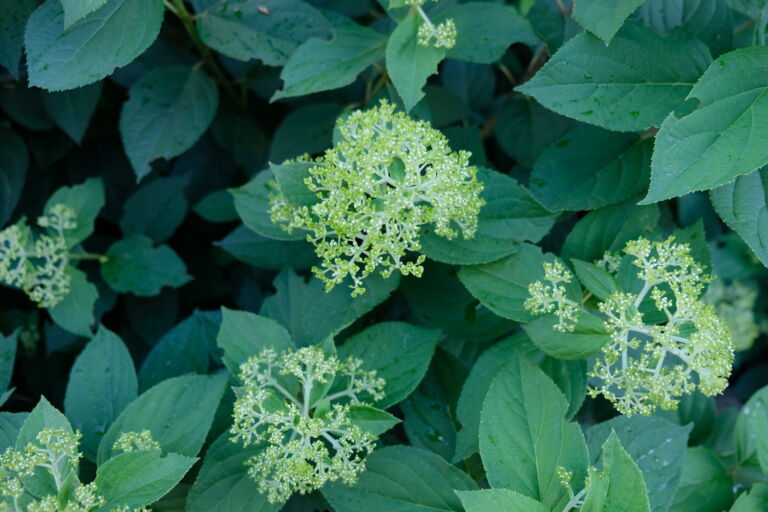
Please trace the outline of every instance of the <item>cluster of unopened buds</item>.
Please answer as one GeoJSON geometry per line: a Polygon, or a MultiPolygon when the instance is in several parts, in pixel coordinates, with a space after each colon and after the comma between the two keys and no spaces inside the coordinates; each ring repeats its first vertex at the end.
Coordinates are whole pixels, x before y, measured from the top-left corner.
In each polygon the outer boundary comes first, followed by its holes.
{"type": "Polygon", "coordinates": [[[243,387],[238,388],[231,431],[233,441],[242,442],[245,446],[260,445],[261,451],[246,461],[249,476],[256,481],[261,492],[266,493],[270,502],[284,502],[294,493],[309,493],[329,482],[339,480],[351,486],[365,466],[365,458],[373,449],[377,438],[354,423],[351,416],[353,405],[367,405],[382,397],[384,381],[371,372],[360,369],[361,361],[354,359],[343,361],[317,347],[312,346],[279,353],[269,347],[241,364],[239,377],[243,387]]]}
{"type": "MultiPolygon", "coordinates": [[[[623,414],[651,414],[656,408],[675,409],[682,395],[691,393],[696,389],[709,396],[721,393],[725,387],[732,368],[734,347],[731,332],[712,306],[701,300],[705,285],[712,279],[693,258],[688,244],[679,244],[671,237],[664,241],[654,242],[642,238],[628,243],[624,249],[625,257],[638,269],[637,274],[641,284],[637,290],[615,290],[604,300],[598,302],[596,312],[603,320],[603,325],[610,338],[597,358],[589,375],[596,384],[589,389],[592,397],[602,394],[623,414]]],[[[529,285],[530,298],[525,303],[526,309],[535,314],[554,314],[558,320],[554,327],[561,332],[575,331],[580,314],[587,314],[582,301],[567,297],[564,285],[575,278],[560,262],[546,263],[544,279],[529,285]]],[[[614,255],[598,262],[605,269],[617,271],[620,264],[614,255]]]]}
{"type": "Polygon", "coordinates": [[[457,34],[457,30],[453,19],[448,19],[436,25],[431,20],[425,12],[422,7],[428,0],[405,0],[405,3],[414,7],[422,19],[422,23],[419,27],[417,35],[417,42],[423,46],[430,46],[449,49],[455,45],[457,34]]]}
{"type": "MultiPolygon", "coordinates": [[[[106,503],[106,499],[98,493],[98,489],[95,483],[81,484],[76,477],[79,462],[82,457],[79,448],[80,432],[63,429],[44,428],[36,435],[35,440],[19,450],[8,448],[0,456],[0,512],[88,512],[103,507],[106,503]],[[34,499],[25,496],[24,478],[34,476],[37,469],[42,469],[50,475],[58,495],[53,494],[34,499]],[[63,499],[61,491],[69,486],[73,486],[63,499]]],[[[148,432],[124,434],[117,443],[133,449],[150,449],[143,446],[155,443],[148,432]]],[[[144,508],[136,509],[126,506],[111,509],[110,512],[149,512],[144,508]]]]}
{"type": "Polygon", "coordinates": [[[27,224],[19,222],[0,231],[0,281],[7,285],[19,288],[41,307],[47,308],[55,306],[68,294],[71,279],[67,271],[69,259],[68,250],[65,238],[65,233],[76,228],[76,212],[71,208],[62,204],[55,204],[36,222],[44,231],[35,235],[27,224]]]}
{"type": "Polygon", "coordinates": [[[466,238],[474,237],[480,210],[484,203],[480,196],[483,186],[476,178],[477,168],[469,164],[470,153],[464,151],[452,152],[445,136],[425,122],[413,120],[384,100],[379,106],[366,111],[356,111],[337,125],[343,139],[315,161],[304,184],[319,199],[312,207],[293,204],[273,181],[274,192],[270,197],[272,221],[289,231],[296,228],[308,231],[307,239],[315,245],[321,264],[312,269],[329,290],[349,277],[353,296],[364,293],[363,280],[380,266],[384,278],[396,270],[404,274],[422,275],[424,256],[406,262],[407,252],[420,250],[420,234],[423,226],[433,224],[436,235],[451,239],[461,234],[466,238]]]}

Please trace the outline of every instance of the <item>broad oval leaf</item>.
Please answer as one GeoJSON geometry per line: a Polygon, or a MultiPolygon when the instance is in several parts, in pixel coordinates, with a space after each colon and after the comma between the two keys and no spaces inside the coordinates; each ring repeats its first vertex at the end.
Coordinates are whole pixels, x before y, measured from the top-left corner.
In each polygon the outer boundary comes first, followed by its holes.
{"type": "Polygon", "coordinates": [[[155,68],[131,86],[129,99],[123,106],[120,117],[120,133],[128,157],[139,180],[151,171],[150,163],[158,158],[172,158],[189,149],[205,132],[213,119],[218,106],[218,89],[215,83],[200,69],[177,66],[155,68]]]}
{"type": "Polygon", "coordinates": [[[300,96],[343,87],[353,82],[360,73],[384,56],[385,37],[375,30],[355,24],[344,24],[333,29],[333,37],[329,40],[317,37],[308,40],[296,50],[284,66],[280,76],[284,83],[283,88],[273,94],[272,101],[282,98],[300,96]]]}
{"type": "Polygon", "coordinates": [[[385,379],[384,398],[376,403],[377,407],[388,408],[406,398],[416,387],[425,375],[441,331],[425,329],[401,322],[383,322],[374,325],[350,337],[339,349],[339,353],[342,358],[353,357],[363,361],[361,368],[367,370],[375,370],[378,377],[385,379]]]}
{"type": "Polygon", "coordinates": [[[375,451],[366,458],[366,471],[361,473],[356,484],[351,487],[341,483],[334,483],[324,487],[321,492],[337,512],[369,512],[373,510],[377,512],[463,512],[463,506],[454,491],[477,490],[477,485],[467,474],[453,466],[437,455],[429,451],[408,446],[389,446],[375,451]]]}
{"type": "Polygon", "coordinates": [[[127,406],[109,428],[99,444],[97,457],[100,464],[111,458],[116,454],[112,447],[122,432],[149,430],[164,452],[172,452],[192,457],[197,455],[205,440],[226,387],[227,377],[225,373],[210,376],[190,375],[172,378],[164,381],[145,392],[127,406]]]}
{"type": "Polygon", "coordinates": [[[70,374],[64,401],[64,409],[67,416],[75,427],[83,433],[81,444],[83,452],[89,460],[95,461],[98,447],[102,437],[112,423],[127,405],[137,397],[137,379],[132,358],[122,341],[117,335],[102,326],[75,361],[70,374]]]}
{"type": "Polygon", "coordinates": [[[550,378],[526,359],[518,355],[503,368],[492,382],[482,407],[480,427],[480,453],[489,483],[495,488],[508,488],[552,507],[567,500],[567,496],[558,476],[558,468],[562,467],[573,473],[575,482],[583,481],[587,464],[587,450],[579,424],[565,422],[565,417],[568,407],[566,398],[550,378]]]}
{"type": "Polygon", "coordinates": [[[650,203],[687,194],[694,191],[710,189],[730,182],[739,175],[749,174],[768,163],[768,150],[761,140],[768,135],[768,127],[759,121],[768,115],[768,47],[751,47],[733,51],[718,58],[705,72],[690,92],[687,99],[697,107],[691,112],[681,116],[673,114],[667,117],[656,136],[652,164],[650,190],[642,203],[650,203]]]}
{"type": "Polygon", "coordinates": [[[117,68],[127,65],[146,50],[158,36],[163,19],[164,7],[162,2],[155,0],[107,0],[106,4],[95,12],[87,15],[65,29],[65,14],[60,0],[47,0],[29,18],[25,35],[25,43],[29,84],[54,91],[72,89],[100,80],[111,74],[117,68]]]}
{"type": "Polygon", "coordinates": [[[598,38],[586,33],[578,35],[565,44],[530,81],[517,89],[532,96],[543,105],[560,114],[611,130],[620,131],[640,131],[660,124],[687,96],[694,84],[711,60],[708,48],[693,37],[679,32],[665,40],[649,29],[635,24],[628,24],[613,39],[608,47],[598,38]]]}
{"type": "Polygon", "coordinates": [[[224,351],[223,362],[233,375],[238,375],[240,366],[251,356],[257,355],[266,348],[272,348],[278,353],[295,349],[295,345],[288,331],[275,320],[244,311],[239,311],[222,308],[222,319],[221,326],[216,339],[218,347],[224,351]]]}
{"type": "Polygon", "coordinates": [[[457,491],[457,494],[461,500],[465,508],[466,512],[487,512],[491,511],[498,512],[550,512],[550,508],[535,500],[511,490],[505,489],[485,489],[477,491],[457,491]]]}

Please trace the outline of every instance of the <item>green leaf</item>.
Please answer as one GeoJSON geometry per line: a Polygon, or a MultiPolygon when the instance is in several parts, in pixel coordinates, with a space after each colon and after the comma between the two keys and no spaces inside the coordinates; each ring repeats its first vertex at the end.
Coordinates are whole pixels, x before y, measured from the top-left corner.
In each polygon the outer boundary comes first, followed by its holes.
{"type": "Polygon", "coordinates": [[[119,454],[99,466],[95,481],[99,494],[106,498],[107,503],[95,510],[99,512],[107,512],[123,506],[140,507],[153,503],[166,494],[177,485],[198,459],[173,453],[162,456],[160,450],[144,450],[119,454]]]}
{"type": "Polygon", "coordinates": [[[562,360],[547,356],[540,362],[540,367],[549,378],[555,383],[565,396],[569,405],[565,417],[570,420],[578,413],[586,397],[587,385],[587,366],[586,361],[580,360],[574,361],[562,360]]]}
{"type": "Polygon", "coordinates": [[[477,484],[464,473],[438,456],[428,451],[408,446],[388,446],[375,451],[366,459],[366,471],[361,474],[355,486],[351,487],[341,483],[334,483],[324,487],[321,492],[336,512],[365,512],[374,510],[378,512],[462,512],[463,508],[454,491],[477,490],[477,484]]]}
{"type": "Polygon", "coordinates": [[[234,198],[235,209],[245,225],[258,234],[268,238],[287,241],[306,240],[307,231],[296,229],[289,233],[271,221],[269,214],[269,195],[274,193],[274,189],[269,183],[276,178],[270,169],[266,169],[257,174],[254,178],[241,187],[229,190],[234,198]]]}
{"type": "MultiPolygon", "coordinates": [[[[542,254],[540,247],[527,244],[518,244],[518,250],[513,254],[503,259],[488,264],[462,267],[458,274],[459,278],[473,296],[489,309],[501,317],[521,322],[527,322],[535,318],[522,306],[529,296],[528,285],[544,277],[543,263],[556,260],[552,254],[542,254]]],[[[580,286],[575,280],[566,285],[569,297],[574,300],[581,300],[580,286]]]]}
{"type": "Polygon", "coordinates": [[[284,84],[282,89],[275,92],[271,99],[273,101],[283,98],[300,96],[343,87],[355,81],[358,75],[372,64],[384,56],[385,36],[370,28],[350,23],[333,28],[333,37],[329,40],[315,37],[302,44],[293,54],[285,65],[280,76],[284,84]]]}
{"type": "Polygon", "coordinates": [[[240,365],[246,361],[250,356],[257,355],[265,348],[273,348],[279,353],[296,348],[288,331],[275,320],[244,311],[237,311],[222,307],[222,323],[216,339],[218,347],[224,351],[223,362],[233,375],[238,375],[240,365]]]}
{"type": "MultiPolygon", "coordinates": [[[[658,417],[635,416],[631,417],[620,416],[592,427],[587,432],[588,443],[593,463],[597,462],[598,448],[612,436],[616,435],[626,451],[637,464],[644,480],[652,512],[662,512],[668,510],[677,489],[681,477],[688,438],[691,426],[680,426],[658,417]]],[[[611,477],[611,487],[615,483],[611,477]]]]}
{"type": "Polygon", "coordinates": [[[755,120],[768,113],[768,65],[764,64],[768,56],[768,47],[752,47],[733,51],[718,58],[704,73],[686,98],[697,107],[685,115],[671,115],[665,120],[656,136],[652,165],[650,190],[643,203],[650,203],[687,194],[694,191],[710,189],[730,182],[738,176],[750,173],[768,163],[768,150],[757,141],[768,134],[755,120]]]}
{"type": "Polygon", "coordinates": [[[213,243],[214,245],[226,251],[236,259],[240,261],[256,267],[278,270],[287,267],[298,269],[310,268],[316,262],[317,258],[312,245],[305,241],[291,241],[277,240],[265,237],[241,225],[221,240],[213,243]]]}
{"type": "Polygon", "coordinates": [[[633,134],[610,132],[592,126],[581,126],[567,133],[543,152],[536,162],[530,179],[530,189],[535,198],[551,211],[576,210],[592,210],[620,202],[645,193],[649,182],[652,139],[639,139],[633,134]]]}
{"type": "Polygon", "coordinates": [[[567,498],[557,473],[560,466],[573,473],[575,482],[583,480],[587,462],[586,444],[578,424],[565,422],[565,415],[568,409],[567,400],[552,380],[523,357],[519,356],[507,364],[494,379],[483,403],[480,426],[480,452],[489,483],[495,488],[507,488],[542,502],[550,508],[560,503],[562,508],[567,498]]]}
{"type": "Polygon", "coordinates": [[[109,428],[99,444],[98,461],[100,465],[114,456],[113,446],[122,432],[149,430],[164,452],[172,452],[191,457],[197,455],[205,440],[227,383],[226,373],[211,376],[191,375],[171,378],[149,389],[128,405],[109,428]]]}
{"type": "Polygon", "coordinates": [[[655,205],[643,206],[637,206],[630,202],[626,202],[592,211],[577,222],[566,238],[560,255],[566,261],[575,258],[590,262],[600,260],[606,251],[617,252],[622,251],[628,241],[635,239],[641,236],[647,236],[656,229],[659,218],[659,210],[655,205]]]}
{"type": "Polygon", "coordinates": [[[637,465],[622,446],[615,432],[611,432],[610,435],[602,446],[603,469],[606,473],[609,482],[605,501],[610,507],[610,512],[647,512],[651,510],[643,477],[637,465]]]}
{"type": "Polygon", "coordinates": [[[768,506],[768,486],[764,483],[755,483],[749,491],[741,495],[730,510],[730,512],[760,512],[765,510],[768,506]]]}
{"type": "Polygon", "coordinates": [[[490,64],[499,60],[513,43],[522,43],[533,46],[540,42],[527,20],[521,16],[512,7],[485,2],[470,2],[459,5],[455,5],[442,11],[434,18],[433,23],[439,23],[447,19],[453,19],[458,33],[455,45],[445,53],[448,58],[486,64],[490,64]]]}
{"type": "Polygon", "coordinates": [[[289,201],[298,205],[305,206],[310,206],[318,202],[318,196],[306,186],[305,180],[311,177],[310,172],[311,168],[317,166],[312,162],[298,161],[279,164],[270,163],[270,168],[281,191],[289,201]]]}
{"type": "Polygon", "coordinates": [[[297,0],[262,0],[245,2],[241,0],[220,0],[196,16],[196,26],[202,40],[205,44],[220,53],[239,60],[246,61],[257,59],[270,66],[282,66],[303,42],[312,37],[326,37],[331,29],[330,24],[321,12],[307,3],[297,0]]]}
{"type": "Polygon", "coordinates": [[[102,89],[102,82],[96,83],[74,89],[58,92],[49,92],[42,96],[46,111],[61,129],[73,140],[79,144],[82,140],[101,95],[102,89]]]}
{"type": "Polygon", "coordinates": [[[4,226],[11,217],[19,201],[26,179],[29,162],[29,157],[27,149],[22,139],[9,129],[0,128],[0,226],[4,226]]]}
{"type": "Polygon", "coordinates": [[[124,213],[120,220],[120,226],[124,236],[137,235],[146,235],[156,243],[164,242],[172,235],[183,221],[187,213],[188,203],[184,193],[187,182],[187,177],[176,177],[160,178],[144,184],[138,188],[128,197],[123,206],[124,213]]]}
{"type": "Polygon", "coordinates": [[[216,343],[216,338],[221,321],[221,316],[219,312],[212,311],[204,312],[196,310],[195,312],[163,335],[160,339],[152,348],[143,361],[139,374],[140,389],[145,390],[166,379],[190,373],[205,374],[209,368],[209,360],[216,343]]]}
{"type": "Polygon", "coordinates": [[[741,0],[646,0],[637,11],[637,17],[643,20],[646,25],[665,37],[672,31],[680,28],[690,31],[700,40],[708,45],[713,55],[717,56],[731,49],[733,45],[734,19],[729,5],[741,0]]]}
{"type": "Polygon", "coordinates": [[[76,22],[87,15],[95,11],[105,5],[107,0],[61,0],[64,12],[64,29],[67,30],[76,22]]]}
{"type": "Polygon", "coordinates": [[[0,0],[0,65],[8,70],[17,79],[19,75],[19,65],[22,53],[24,31],[27,20],[37,6],[37,2],[33,0],[0,0]]]}
{"type": "Polygon", "coordinates": [[[386,396],[375,404],[385,410],[410,395],[425,375],[441,331],[425,329],[401,322],[380,322],[350,337],[339,349],[339,354],[342,359],[352,357],[363,360],[361,368],[367,370],[375,370],[378,376],[386,381],[384,392],[386,396]]]}
{"type": "Polygon", "coordinates": [[[328,336],[339,332],[382,302],[396,289],[399,282],[398,274],[386,279],[377,274],[366,279],[366,293],[358,297],[352,297],[345,282],[339,285],[329,292],[325,292],[325,284],[314,277],[308,281],[290,270],[283,270],[276,278],[273,285],[278,292],[264,300],[260,313],[276,320],[288,329],[297,346],[305,346],[319,343],[328,336]]]}
{"type": "Polygon", "coordinates": [[[744,176],[738,177],[732,182],[712,190],[710,194],[713,206],[722,220],[741,237],[764,265],[768,267],[768,242],[764,235],[768,212],[766,208],[768,204],[768,168],[764,168],[744,176]]]}
{"type": "Polygon", "coordinates": [[[728,0],[728,5],[733,9],[749,17],[754,18],[758,18],[768,4],[768,1],[764,0],[728,0]]]}
{"type": "Polygon", "coordinates": [[[494,345],[488,349],[477,359],[464,383],[456,408],[456,416],[463,428],[457,433],[456,452],[453,458],[453,463],[467,458],[479,450],[478,438],[481,415],[481,407],[478,407],[486,396],[493,380],[499,372],[509,361],[515,357],[522,344],[529,341],[524,333],[518,333],[494,345]]]}
{"type": "Polygon", "coordinates": [[[614,292],[618,290],[618,286],[615,277],[601,267],[591,263],[576,259],[571,259],[576,275],[582,285],[593,294],[600,299],[605,300],[614,292]]]}
{"type": "Polygon", "coordinates": [[[101,326],[96,334],[76,359],[69,376],[64,402],[65,413],[76,429],[80,430],[83,435],[81,442],[82,451],[88,460],[95,461],[98,447],[102,437],[110,425],[128,404],[137,397],[137,378],[132,359],[126,347],[117,335],[101,326]]]}
{"type": "Polygon", "coordinates": [[[182,286],[192,278],[186,272],[186,265],[171,248],[165,245],[154,247],[150,238],[140,235],[133,235],[111,245],[107,252],[108,261],[101,266],[102,277],[113,290],[122,293],[132,293],[139,296],[157,296],[165,285],[175,288],[182,286]]]}
{"type": "Polygon", "coordinates": [[[424,95],[423,89],[428,77],[437,72],[437,66],[445,56],[445,49],[420,45],[417,41],[417,33],[420,22],[420,18],[417,14],[413,14],[398,24],[388,39],[386,49],[386,64],[388,73],[393,84],[404,104],[406,113],[411,111],[424,95]]]}
{"type": "Polygon", "coordinates": [[[587,30],[601,39],[608,45],[627,19],[646,0],[579,0],[574,3],[573,18],[587,30]]]}
{"type": "Polygon", "coordinates": [[[458,491],[457,494],[461,500],[466,512],[487,512],[492,510],[495,512],[550,512],[550,508],[547,507],[540,502],[511,490],[503,489],[486,489],[477,491],[458,491]]]}
{"type": "Polygon", "coordinates": [[[580,34],[569,41],[551,58],[533,78],[517,89],[532,96],[544,106],[560,114],[611,130],[620,131],[641,131],[660,124],[668,114],[683,102],[696,81],[711,60],[707,47],[691,36],[677,32],[665,40],[649,29],[635,24],[628,24],[614,37],[609,46],[590,34],[580,34]]]}
{"type": "Polygon", "coordinates": [[[18,413],[0,412],[0,451],[4,452],[8,448],[14,448],[20,429],[22,425],[28,416],[28,413],[18,413]]]}
{"type": "Polygon", "coordinates": [[[20,330],[16,328],[10,335],[6,336],[0,332],[0,392],[7,390],[10,384],[14,369],[18,342],[18,338],[20,330]]]}
{"type": "Polygon", "coordinates": [[[461,236],[451,240],[436,235],[431,227],[423,227],[421,236],[422,252],[432,259],[440,262],[454,264],[479,264],[492,262],[516,252],[518,241],[538,242],[548,233],[555,221],[555,216],[532,197],[530,193],[509,176],[482,167],[477,177],[485,185],[481,195],[486,202],[479,215],[477,232],[474,237],[466,239],[461,236]]]}
{"type": "Polygon", "coordinates": [[[231,434],[226,432],[214,441],[206,453],[202,466],[187,496],[185,511],[191,512],[208,512],[214,510],[224,512],[276,512],[282,508],[282,503],[270,504],[264,495],[259,493],[256,481],[247,474],[246,460],[262,453],[263,447],[259,446],[244,447],[231,441],[231,434]]]}
{"type": "Polygon", "coordinates": [[[692,510],[699,512],[720,512],[727,509],[733,501],[733,482],[725,467],[710,449],[704,446],[695,446],[687,449],[680,483],[671,506],[670,512],[688,512],[692,510]]]}
{"type": "Polygon", "coordinates": [[[238,220],[237,212],[234,207],[234,200],[230,192],[226,189],[222,189],[210,193],[197,202],[192,208],[194,212],[202,218],[209,222],[220,223],[238,220]]]}
{"type": "Polygon", "coordinates": [[[155,68],[131,86],[128,101],[124,103],[120,117],[120,132],[125,149],[139,181],[151,171],[150,164],[159,157],[169,159],[179,155],[191,147],[205,132],[214,118],[218,105],[218,89],[215,83],[200,69],[177,66],[155,68]]]}
{"type": "Polygon", "coordinates": [[[63,204],[70,207],[77,213],[76,228],[65,232],[65,238],[68,248],[72,248],[79,243],[84,241],[94,232],[94,222],[105,203],[105,196],[104,187],[101,178],[89,178],[81,184],[70,187],[62,187],[55,191],[47,201],[45,207],[46,211],[58,204],[63,204]]]}
{"type": "Polygon", "coordinates": [[[555,329],[558,322],[557,316],[551,314],[537,318],[523,326],[526,333],[537,347],[549,355],[558,359],[575,360],[590,357],[599,353],[602,347],[610,342],[610,334],[606,331],[601,318],[587,311],[580,311],[575,328],[572,332],[561,332],[555,329]]]}
{"type": "Polygon", "coordinates": [[[765,416],[768,420],[768,386],[764,386],[752,395],[744,406],[740,410],[732,435],[735,439],[736,451],[736,460],[742,464],[752,466],[758,466],[760,461],[756,458],[758,446],[762,441],[758,439],[765,434],[757,429],[762,421],[756,419],[757,416],[765,416]]]}
{"type": "Polygon", "coordinates": [[[99,295],[96,286],[89,282],[85,273],[77,268],[70,266],[64,271],[71,277],[69,293],[58,304],[47,310],[54,322],[64,329],[74,334],[87,337],[92,336],[92,326],[95,321],[94,308],[99,295]]]}
{"type": "Polygon", "coordinates": [[[359,426],[365,431],[377,436],[389,430],[400,422],[400,419],[383,410],[368,406],[362,405],[356,405],[352,404],[350,408],[350,419],[353,424],[359,426]]]}
{"type": "Polygon", "coordinates": [[[108,0],[103,7],[79,20],[64,30],[65,14],[60,0],[47,0],[29,18],[25,35],[25,43],[29,84],[54,91],[76,88],[105,78],[117,68],[127,65],[146,50],[158,36],[163,19],[164,5],[156,0],[108,0]]]}

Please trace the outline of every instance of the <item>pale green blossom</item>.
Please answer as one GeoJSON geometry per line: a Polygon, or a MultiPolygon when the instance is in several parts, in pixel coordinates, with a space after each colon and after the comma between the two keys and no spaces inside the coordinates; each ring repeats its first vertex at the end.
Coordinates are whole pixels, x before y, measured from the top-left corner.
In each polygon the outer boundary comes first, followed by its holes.
{"type": "Polygon", "coordinates": [[[251,357],[240,366],[239,378],[243,385],[238,391],[234,409],[233,440],[245,444],[262,446],[260,452],[247,460],[248,472],[271,502],[284,502],[295,492],[304,494],[318,489],[328,482],[338,480],[351,485],[364,468],[366,455],[373,450],[376,437],[351,422],[351,405],[367,404],[382,397],[383,380],[376,377],[375,372],[360,370],[360,360],[350,359],[342,362],[336,356],[327,354],[317,346],[279,353],[267,348],[258,355],[251,357]]]}
{"type": "Polygon", "coordinates": [[[416,11],[422,19],[422,23],[419,27],[417,35],[417,43],[423,46],[431,46],[437,48],[442,48],[449,49],[456,45],[457,30],[453,19],[448,19],[436,25],[432,21],[425,12],[422,7],[428,0],[405,0],[405,4],[414,7],[416,11]]]}
{"type": "Polygon", "coordinates": [[[451,151],[446,137],[425,122],[412,120],[384,100],[379,106],[367,111],[357,111],[338,124],[342,140],[315,162],[306,181],[307,188],[316,194],[318,202],[311,207],[292,204],[278,189],[270,196],[272,221],[290,230],[297,228],[309,231],[308,240],[315,245],[322,264],[312,269],[329,290],[349,276],[353,295],[364,293],[363,280],[378,268],[386,278],[394,271],[421,276],[424,255],[407,261],[407,252],[421,249],[419,240],[422,227],[431,223],[437,235],[451,240],[460,234],[466,238],[475,236],[479,212],[484,203],[480,196],[482,185],[476,178],[477,168],[469,164],[470,153],[451,151]]]}
{"type": "Polygon", "coordinates": [[[531,283],[528,288],[530,296],[524,303],[524,308],[535,314],[546,314],[553,313],[558,319],[555,329],[561,332],[572,331],[576,324],[580,308],[579,304],[569,299],[564,284],[570,283],[574,276],[557,260],[551,263],[544,262],[544,278],[531,283]]]}
{"type": "Polygon", "coordinates": [[[727,284],[721,279],[716,279],[709,286],[704,296],[706,302],[713,304],[718,315],[724,319],[732,333],[736,350],[746,350],[750,348],[760,331],[756,322],[754,310],[758,295],[756,287],[738,280],[733,281],[727,284]]]}
{"type": "Polygon", "coordinates": [[[76,212],[65,204],[55,204],[36,222],[45,231],[35,235],[28,225],[21,223],[10,226],[0,232],[0,281],[10,286],[19,288],[41,307],[47,308],[55,306],[68,294],[71,279],[67,271],[69,259],[68,249],[65,238],[65,232],[76,228],[76,212]]]}
{"type": "MultiPolygon", "coordinates": [[[[713,306],[702,301],[701,297],[705,285],[712,279],[692,257],[688,244],[677,244],[672,236],[663,242],[651,242],[643,238],[628,243],[623,252],[633,257],[632,263],[638,268],[637,277],[644,283],[639,291],[617,290],[597,306],[604,319],[603,325],[610,337],[589,374],[598,384],[590,389],[592,397],[602,394],[623,414],[651,414],[656,408],[671,409],[676,407],[682,395],[691,393],[696,389],[709,396],[721,393],[725,388],[732,368],[734,347],[731,333],[725,321],[718,316],[713,306]],[[649,302],[664,321],[650,321],[651,314],[642,312],[640,306],[649,302]]],[[[564,290],[558,283],[571,281],[567,270],[550,268],[546,278],[553,284],[533,286],[525,307],[535,313],[560,313],[558,317],[569,318],[564,290]]],[[[574,321],[563,325],[566,331],[575,329],[574,321]]]]}
{"type": "Polygon", "coordinates": [[[140,432],[131,431],[127,432],[122,432],[113,446],[113,450],[127,452],[146,450],[158,450],[162,447],[154,438],[149,430],[143,430],[140,432]]]}

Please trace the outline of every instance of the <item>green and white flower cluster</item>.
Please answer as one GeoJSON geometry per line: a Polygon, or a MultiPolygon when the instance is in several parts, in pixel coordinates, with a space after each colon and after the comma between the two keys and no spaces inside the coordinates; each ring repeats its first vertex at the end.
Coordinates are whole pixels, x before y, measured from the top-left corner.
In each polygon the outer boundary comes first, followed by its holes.
{"type": "Polygon", "coordinates": [[[476,178],[477,168],[468,164],[470,155],[467,151],[452,152],[445,136],[425,122],[413,120],[383,100],[379,106],[366,111],[357,111],[337,124],[342,140],[316,161],[305,184],[319,199],[312,207],[292,204],[278,188],[270,199],[272,221],[288,230],[299,228],[309,231],[308,240],[316,246],[316,252],[323,262],[312,271],[325,282],[328,290],[350,276],[353,297],[364,292],[362,280],[379,267],[385,278],[397,269],[404,275],[422,275],[424,255],[406,262],[407,251],[419,251],[422,226],[433,224],[436,235],[451,239],[461,234],[467,239],[475,235],[479,212],[484,203],[480,196],[483,186],[476,178]]]}
{"type": "Polygon", "coordinates": [[[456,45],[457,30],[453,19],[448,19],[436,25],[431,20],[425,12],[422,7],[428,0],[405,0],[406,4],[415,7],[423,22],[419,27],[417,38],[418,43],[423,46],[432,46],[436,48],[444,48],[449,49],[456,45]]]}
{"type": "Polygon", "coordinates": [[[270,502],[284,502],[295,492],[303,494],[318,489],[328,482],[339,480],[350,485],[356,481],[358,474],[365,469],[365,456],[373,450],[377,437],[354,424],[351,416],[352,406],[367,405],[382,397],[384,382],[373,372],[360,369],[361,361],[353,358],[342,361],[318,347],[311,346],[279,354],[269,347],[240,365],[239,378],[243,385],[236,390],[238,396],[234,407],[233,440],[248,445],[260,445],[264,449],[246,461],[249,476],[257,482],[261,492],[266,493],[270,502]]]}
{"type": "Polygon", "coordinates": [[[69,292],[70,278],[66,270],[68,265],[68,249],[65,238],[65,232],[76,228],[76,212],[71,208],[62,204],[52,206],[36,223],[45,231],[35,235],[30,227],[22,221],[0,231],[0,281],[10,286],[19,288],[41,307],[52,307],[59,303],[69,292]]]}
{"type": "MultiPolygon", "coordinates": [[[[610,337],[589,374],[598,384],[589,390],[593,397],[601,394],[613,403],[617,410],[625,415],[650,414],[657,408],[674,409],[682,395],[691,393],[696,389],[709,396],[721,393],[725,388],[732,368],[734,347],[731,334],[724,320],[718,316],[713,306],[700,300],[705,286],[712,279],[693,258],[688,244],[677,244],[671,237],[661,242],[652,242],[643,238],[628,243],[624,250],[638,270],[637,276],[643,284],[639,290],[617,289],[597,305],[605,329],[610,337]]],[[[524,305],[530,312],[555,314],[558,319],[557,329],[565,332],[574,331],[582,306],[566,298],[562,283],[572,280],[574,276],[559,263],[545,268],[545,279],[550,285],[538,280],[529,286],[530,297],[524,305]]]]}
{"type": "MultiPolygon", "coordinates": [[[[72,432],[65,429],[44,428],[35,436],[35,442],[30,442],[21,451],[9,447],[0,456],[0,512],[88,512],[104,506],[107,500],[99,494],[96,483],[82,484],[77,477],[77,470],[82,454],[79,450],[79,442],[82,436],[79,431],[72,432]],[[35,498],[25,495],[24,479],[33,477],[40,468],[52,477],[57,493],[35,498]]],[[[116,445],[128,447],[142,449],[149,445],[158,446],[148,431],[140,433],[131,432],[122,434],[116,445]]],[[[134,509],[128,506],[113,508],[110,512],[148,512],[145,508],[134,509]]]]}

